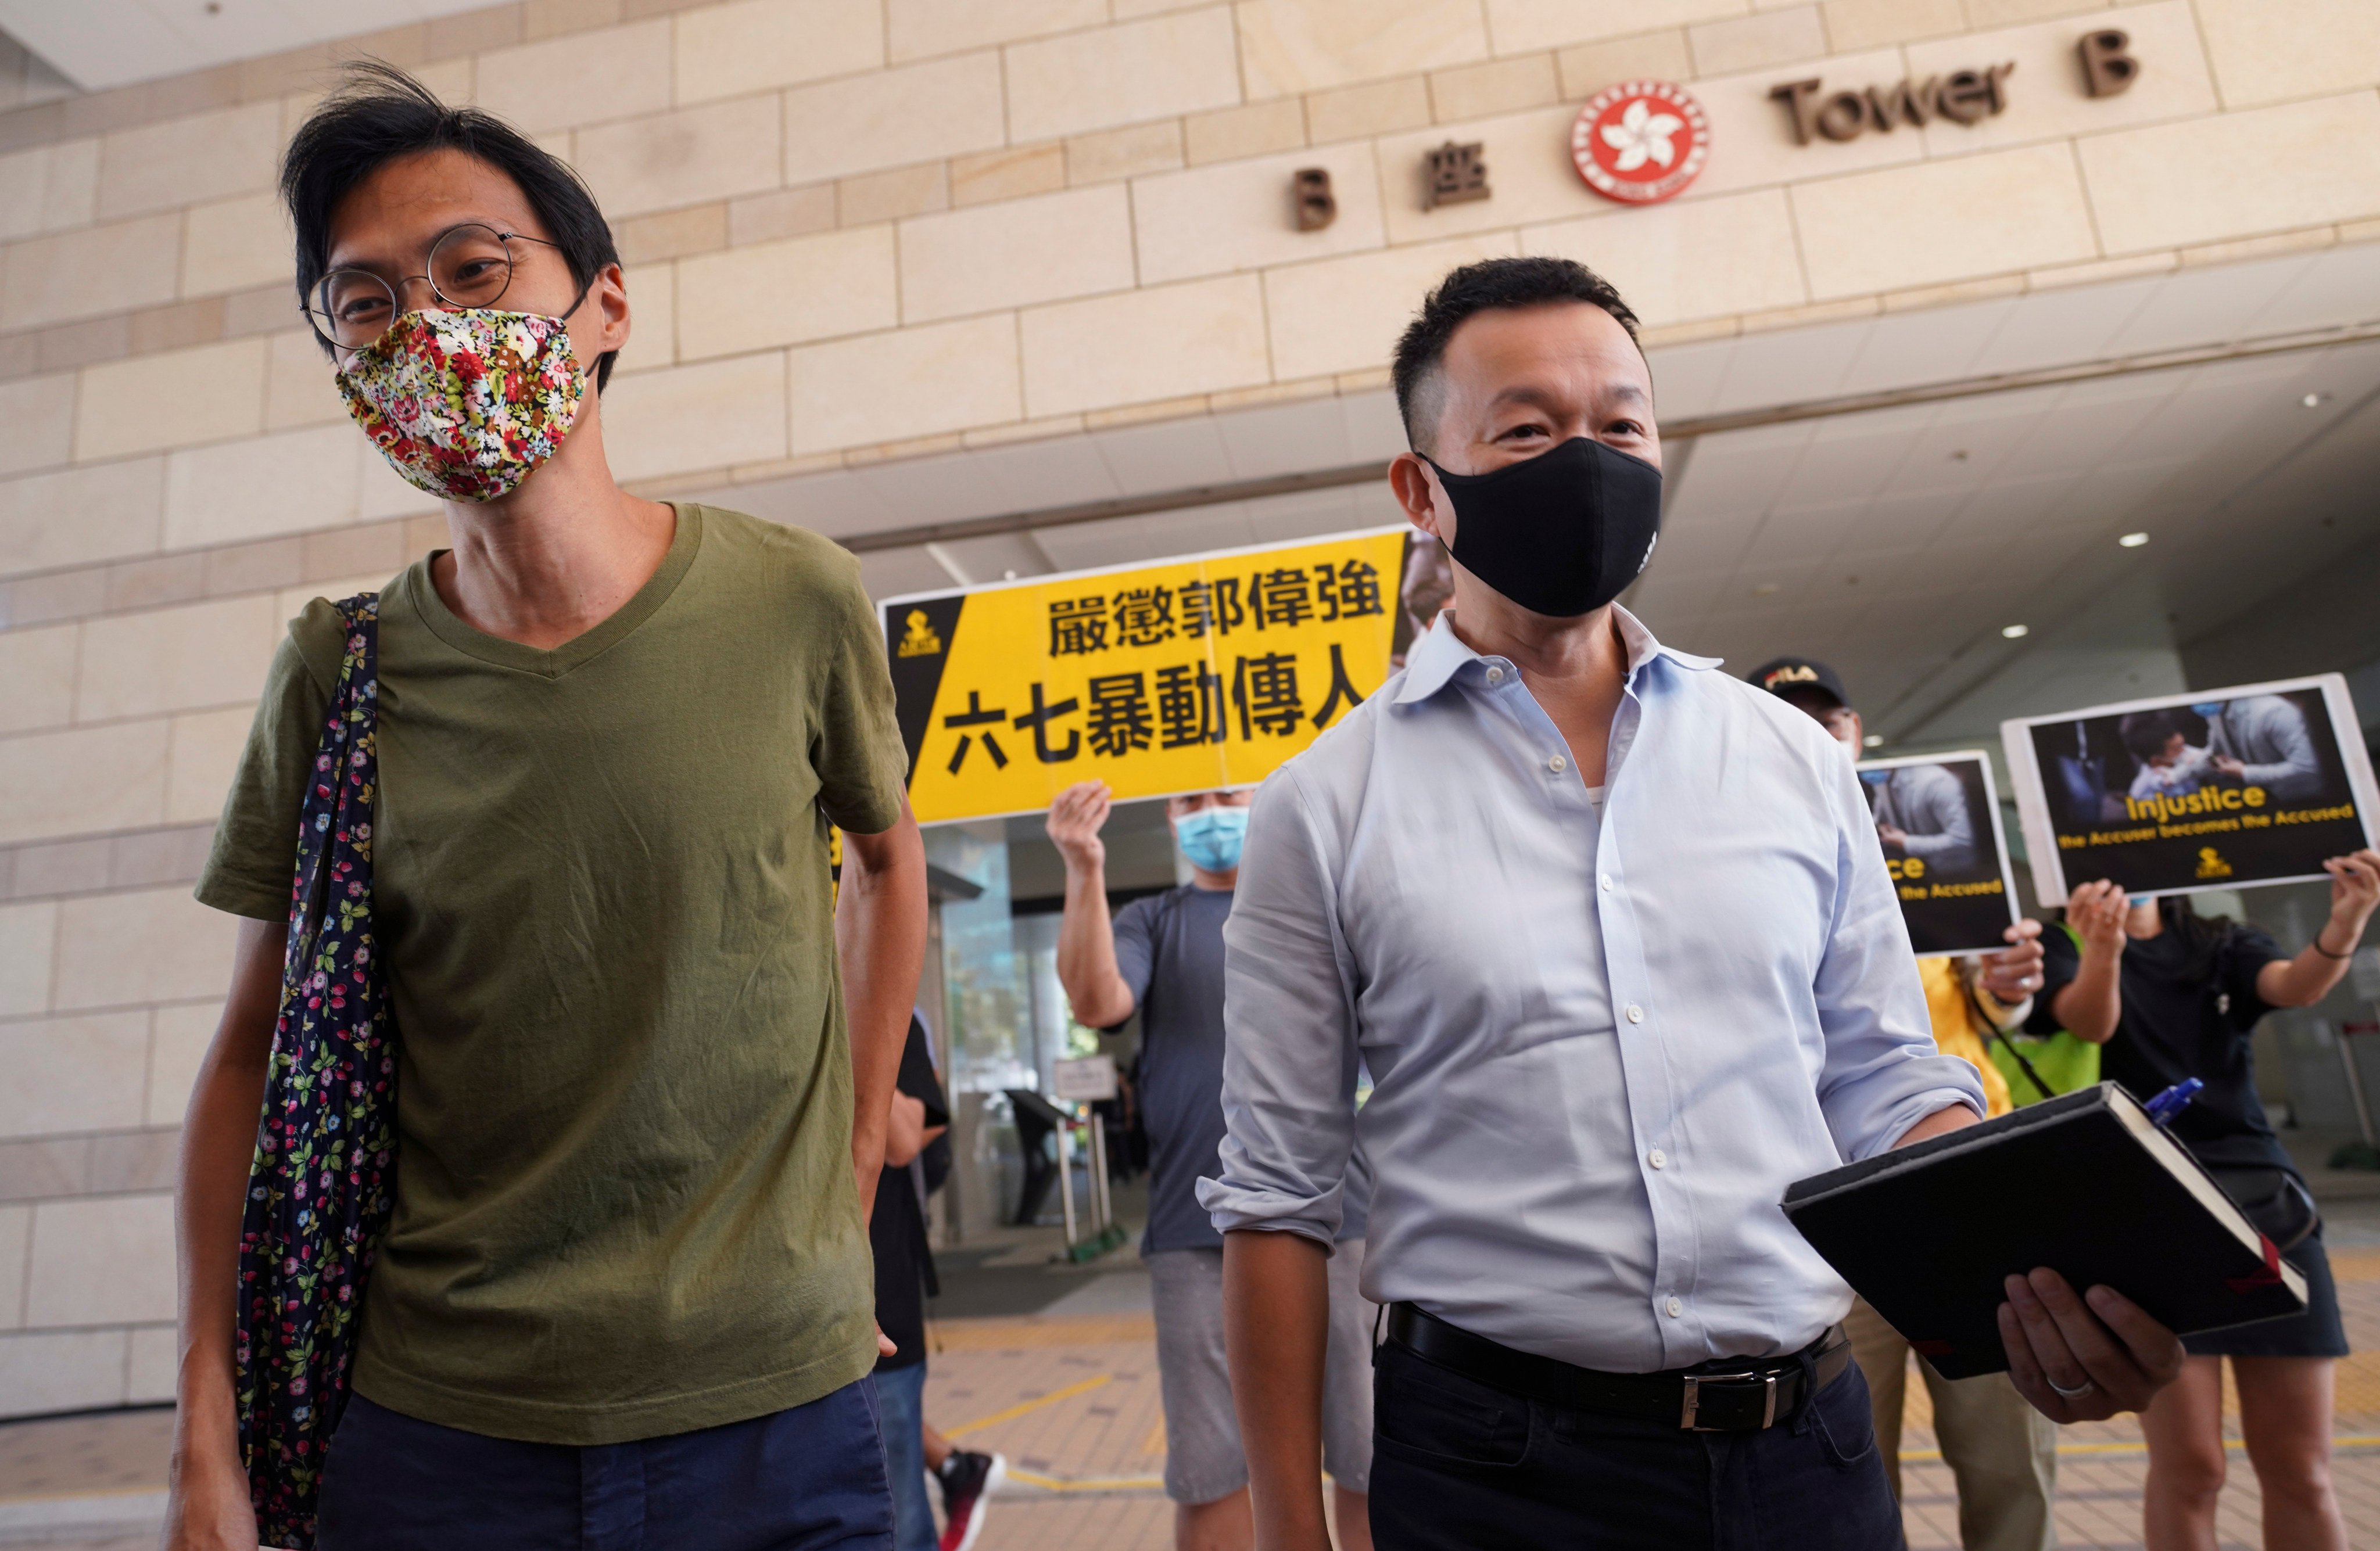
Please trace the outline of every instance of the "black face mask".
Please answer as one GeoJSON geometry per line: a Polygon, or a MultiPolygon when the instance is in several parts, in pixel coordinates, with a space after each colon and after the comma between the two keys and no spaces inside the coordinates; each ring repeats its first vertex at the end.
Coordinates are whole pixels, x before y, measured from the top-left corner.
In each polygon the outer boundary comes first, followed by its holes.
{"type": "Polygon", "coordinates": [[[1534,458],[1479,476],[1453,475],[1432,462],[1459,519],[1451,556],[1486,584],[1525,610],[1555,617],[1579,617],[1609,603],[1636,578],[1649,560],[1660,523],[1661,472],[1653,465],[1587,438],[1573,438],[1534,458]]]}

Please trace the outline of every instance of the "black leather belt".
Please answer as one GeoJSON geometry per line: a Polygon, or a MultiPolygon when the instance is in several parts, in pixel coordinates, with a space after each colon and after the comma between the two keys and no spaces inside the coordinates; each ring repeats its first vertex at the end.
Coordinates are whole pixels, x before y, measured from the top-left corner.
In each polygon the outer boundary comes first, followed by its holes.
{"type": "Polygon", "coordinates": [[[1399,1303],[1388,1310],[1387,1339],[1424,1360],[1495,1388],[1562,1407],[1665,1423],[1694,1431],[1756,1431],[1792,1419],[1805,1400],[1806,1376],[1815,1372],[1816,1389],[1825,1389],[1852,1361],[1850,1342],[1839,1325],[1800,1353],[1781,1358],[1722,1360],[1688,1369],[1642,1374],[1606,1373],[1518,1351],[1461,1329],[1409,1303],[1399,1303]]]}

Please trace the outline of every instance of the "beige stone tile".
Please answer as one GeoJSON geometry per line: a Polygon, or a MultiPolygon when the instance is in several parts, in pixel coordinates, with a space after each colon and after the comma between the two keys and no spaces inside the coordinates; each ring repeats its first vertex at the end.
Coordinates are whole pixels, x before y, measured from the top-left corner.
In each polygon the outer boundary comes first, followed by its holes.
{"type": "Polygon", "coordinates": [[[70,455],[75,378],[66,373],[21,379],[0,385],[0,477],[65,464],[70,455]]]}
{"type": "Polygon", "coordinates": [[[149,1051],[149,1012],[134,1011],[0,1024],[0,1069],[8,1072],[8,1082],[0,1083],[0,1139],[134,1127],[141,1124],[149,1051]]]}
{"type": "Polygon", "coordinates": [[[117,312],[175,299],[182,218],[176,212],[67,232],[9,246],[0,257],[0,330],[15,330],[117,312]]]}
{"type": "MultiPolygon", "coordinates": [[[[904,67],[862,77],[793,89],[783,93],[784,184],[796,185],[992,149],[1006,144],[1000,55],[987,51],[904,67]]],[[[1019,139],[1055,139],[1054,134],[1021,135],[1019,139]]]]}
{"type": "Polygon", "coordinates": [[[163,505],[164,459],[147,458],[0,481],[0,573],[42,570],[152,552],[159,547],[163,505]]]}
{"type": "Polygon", "coordinates": [[[486,53],[478,57],[475,82],[476,104],[529,133],[657,113],[672,106],[670,73],[658,66],[671,55],[671,22],[664,18],[630,25],[577,32],[486,53]]]}
{"type": "Polygon", "coordinates": [[[1381,134],[1431,123],[1432,114],[1426,78],[1414,76],[1308,94],[1304,101],[1310,140],[1317,145],[1381,134]]]}
{"type": "Polygon", "coordinates": [[[1104,0],[1001,0],[995,5],[980,0],[886,0],[891,59],[900,63],[1078,29],[1101,26],[1110,19],[1104,0]]]}
{"type": "Polygon", "coordinates": [[[27,1284],[26,1326],[31,1329],[173,1319],[176,1311],[173,1199],[170,1194],[45,1202],[36,1206],[27,1284]]]}
{"type": "Polygon", "coordinates": [[[1927,147],[1922,139],[1904,130],[1863,134],[1848,143],[1815,138],[1807,145],[1795,143],[1791,117],[1785,104],[1769,97],[1770,89],[1783,81],[1817,78],[1828,92],[1897,83],[1908,73],[1900,49],[1877,50],[1694,82],[1691,90],[1706,111],[1716,151],[1685,198],[1706,198],[1743,188],[1833,176],[1921,160],[1927,147]]]}
{"type": "Polygon", "coordinates": [[[1132,187],[1141,284],[1149,285],[1305,261],[1383,246],[1386,240],[1379,197],[1380,181],[1370,141],[1355,141],[1135,179],[1132,187]],[[1331,224],[1318,231],[1299,231],[1295,225],[1293,175],[1306,167],[1328,171],[1339,212],[1331,224]]]}
{"type": "Polygon", "coordinates": [[[268,192],[192,208],[186,214],[180,294],[188,297],[280,284],[289,285],[294,273],[293,236],[277,195],[268,192]]]}
{"type": "Polygon", "coordinates": [[[631,338],[614,363],[614,374],[668,366],[677,359],[676,300],[679,265],[671,263],[643,264],[624,273],[624,282],[631,302],[631,338]]]}
{"type": "MultiPolygon", "coordinates": [[[[357,496],[350,515],[341,520],[369,523],[441,511],[440,503],[405,481],[374,445],[358,433],[348,437],[355,461],[357,496]]],[[[385,572],[370,585],[385,579],[385,572]]]]}
{"type": "Polygon", "coordinates": [[[0,734],[62,726],[71,720],[77,658],[77,624],[61,624],[42,628],[19,629],[0,633],[0,734]]]}
{"type": "Polygon", "coordinates": [[[780,186],[779,116],[776,98],[758,95],[577,130],[574,139],[575,164],[597,193],[607,214],[614,218],[762,191],[780,186]]]}
{"type": "Polygon", "coordinates": [[[1005,50],[1009,126],[1014,140],[1029,141],[1230,105],[1242,100],[1232,10],[1218,5],[1012,46],[1005,50]]]}
{"type": "Polygon", "coordinates": [[[1517,250],[1512,233],[1499,232],[1273,269],[1263,275],[1275,376],[1283,382],[1382,367],[1390,361],[1398,335],[1418,310],[1426,293],[1454,268],[1482,259],[1512,255],[1517,250]]]}
{"type": "Polygon", "coordinates": [[[1000,314],[791,350],[791,452],[796,456],[1015,421],[1023,417],[1015,318],[1000,314]]]}
{"type": "Polygon", "coordinates": [[[1184,120],[1185,157],[1191,166],[1291,149],[1306,143],[1304,103],[1287,98],[1190,115],[1184,120]]]}
{"type": "Polygon", "coordinates": [[[1561,49],[1556,56],[1561,93],[1568,99],[1581,102],[1621,81],[1641,79],[1684,81],[1694,74],[1684,30],[1676,28],[1561,49]]]}
{"type": "Polygon", "coordinates": [[[785,361],[782,353],[771,353],[641,373],[616,381],[602,404],[605,447],[615,477],[630,479],[781,458],[786,455],[785,361]]]}
{"type": "Polygon", "coordinates": [[[2106,249],[2110,255],[2215,241],[2298,226],[2380,214],[2380,100],[2366,92],[2233,113],[2216,117],[2090,137],[2078,143],[2081,160],[2106,249]]]}
{"type": "Polygon", "coordinates": [[[13,240],[88,224],[95,218],[99,141],[86,139],[48,145],[0,156],[0,240],[13,240]]]}
{"type": "MultiPolygon", "coordinates": [[[[57,922],[57,904],[53,901],[0,905],[0,1015],[19,1015],[45,1011],[49,1006],[57,922]]],[[[0,767],[6,763],[8,744],[0,743],[0,767]]]]}
{"type": "Polygon", "coordinates": [[[1472,123],[1456,127],[1438,127],[1385,138],[1378,144],[1384,217],[1390,243],[1436,240],[1470,232],[1601,213],[1610,206],[1581,180],[1569,153],[1569,134],[1577,111],[1566,105],[1472,123]],[[1490,200],[1445,205],[1430,211],[1423,208],[1427,152],[1450,140],[1481,144],[1492,193],[1490,200]]]}
{"type": "Polygon", "coordinates": [[[724,200],[613,222],[613,238],[624,264],[643,264],[720,249],[729,246],[728,205],[724,200]]]}
{"type": "Polygon", "coordinates": [[[336,384],[336,371],[320,342],[310,329],[302,327],[268,336],[264,427],[268,431],[330,423],[348,423],[349,416],[336,384]]]}
{"type": "Polygon", "coordinates": [[[2217,104],[2188,0],[2166,0],[2110,13],[2131,36],[2138,57],[2155,60],[2129,91],[2113,98],[2095,99],[2086,94],[2075,52],[2078,27],[2067,20],[1912,44],[1904,49],[1911,78],[1920,80],[1984,64],[2015,63],[2006,89],[2012,96],[2009,110],[1968,127],[1939,119],[1924,130],[1928,155],[1938,156],[2070,135],[2088,135],[2133,124],[2213,113],[2217,104]]]}
{"type": "Polygon", "coordinates": [[[222,997],[228,988],[237,918],[198,903],[185,885],[160,889],[71,899],[59,903],[55,1006],[59,1012],[222,997]]]}
{"type": "Polygon", "coordinates": [[[1437,72],[1428,79],[1434,116],[1440,123],[1456,122],[1550,104],[1560,99],[1554,57],[1548,53],[1532,55],[1437,72]]]}
{"type": "Polygon", "coordinates": [[[1027,415],[1038,418],[1257,384],[1269,379],[1262,298],[1257,275],[1240,275],[1143,290],[1026,310],[1021,317],[1022,359],[1027,415]]]}
{"type": "Polygon", "coordinates": [[[1478,0],[1241,0],[1234,6],[1245,95],[1254,100],[1327,89],[1366,80],[1433,70],[1485,59],[1489,54],[1484,18],[1478,0]]]}
{"type": "Polygon", "coordinates": [[[75,720],[90,722],[254,700],[261,691],[268,664],[282,630],[270,594],[260,594],[110,617],[85,624],[75,720]]]}
{"type": "Polygon", "coordinates": [[[905,322],[924,321],[1132,286],[1135,283],[1131,204],[1123,185],[1105,185],[913,219],[899,226],[902,316],[905,322]]]}
{"type": "Polygon", "coordinates": [[[158,1008],[152,1013],[152,1041],[146,1089],[143,1123],[154,1126],[179,1123],[224,1009],[221,1002],[211,1001],[158,1008]]]}
{"type": "Polygon", "coordinates": [[[846,226],[889,222],[950,208],[946,163],[938,161],[840,180],[835,188],[839,223],[846,226]]]}
{"type": "Polygon", "coordinates": [[[126,1404],[134,1406],[168,1403],[176,1398],[178,1374],[179,1346],[177,1329],[169,1324],[133,1328],[128,1334],[126,1404]]]}
{"type": "Polygon", "coordinates": [[[899,316],[893,233],[889,225],[873,225],[741,248],[683,261],[677,328],[681,357],[688,361],[897,326],[899,316]]]}
{"type": "Polygon", "coordinates": [[[1575,0],[1484,0],[1492,48],[1500,55],[1590,42],[1747,14],[1754,8],[1746,0],[1645,0],[1628,6],[1584,5],[1575,0]]]}
{"type": "Polygon", "coordinates": [[[1067,148],[1062,143],[1050,142],[1022,148],[1000,150],[952,158],[948,171],[950,203],[960,207],[1017,198],[1057,190],[1067,185],[1067,148]]]}
{"type": "Polygon", "coordinates": [[[2056,16],[2083,15],[2107,9],[2110,0],[1965,0],[1969,25],[1979,28],[2034,20],[2056,16]]]}
{"type": "Polygon", "coordinates": [[[32,733],[0,741],[0,843],[140,827],[161,821],[165,756],[161,724],[125,723],[112,726],[32,733]]]}
{"type": "Polygon", "coordinates": [[[1620,209],[1587,219],[1522,231],[1523,251],[1561,255],[1584,262],[1613,283],[1648,327],[1801,305],[1807,299],[1795,250],[1794,231],[1783,190],[1767,189],[1713,200],[1671,201],[1643,210],[1620,209]]]}
{"type": "Polygon", "coordinates": [[[77,405],[74,456],[79,463],[114,458],[157,449],[190,445],[253,433],[261,427],[266,349],[264,340],[252,338],[89,367],[81,372],[77,405]]]}
{"type": "Polygon", "coordinates": [[[1816,58],[1828,53],[1828,37],[1815,4],[1746,17],[1702,23],[1687,29],[1698,77],[1768,67],[1787,62],[1816,58]]]}
{"type": "Polygon", "coordinates": [[[1961,32],[1967,25],[1961,0],[1823,0],[1822,9],[1828,36],[1834,49],[1848,51],[1961,32]]]}
{"type": "Polygon", "coordinates": [[[128,1337],[122,1329],[27,1332],[0,1337],[0,1414],[30,1416],[117,1405],[123,1402],[128,1337]]]}
{"type": "Polygon", "coordinates": [[[682,12],[675,18],[674,80],[679,103],[696,103],[880,68],[885,64],[885,24],[880,0],[739,0],[682,12]]]}
{"type": "Polygon", "coordinates": [[[2010,272],[2096,256],[2090,217],[2068,147],[2055,143],[1875,172],[1797,187],[1791,193],[1812,296],[1817,301],[2010,272]]]}
{"type": "Polygon", "coordinates": [[[623,0],[526,0],[523,8],[523,37],[530,41],[618,24],[624,17],[623,0]]]}
{"type": "Polygon", "coordinates": [[[138,356],[214,342],[224,337],[225,298],[218,295],[144,310],[129,318],[128,338],[129,353],[138,356]]]}
{"type": "MultiPolygon", "coordinates": [[[[219,817],[254,716],[252,705],[216,710],[183,713],[171,719],[164,817],[166,823],[199,823],[219,817]]],[[[286,621],[298,611],[285,608],[283,595],[266,595],[276,621],[286,621]]],[[[376,581],[366,586],[346,587],[331,594],[343,599],[381,584],[376,581]]],[[[308,589],[310,597],[326,589],[318,587],[308,589]]],[[[281,627],[276,628],[276,648],[281,627]]]]}
{"type": "Polygon", "coordinates": [[[281,111],[278,103],[257,103],[117,131],[103,137],[99,157],[97,215],[106,221],[271,188],[281,144],[281,111]]]}
{"type": "Polygon", "coordinates": [[[833,185],[822,183],[736,200],[729,204],[730,244],[738,246],[815,233],[832,228],[837,224],[835,192],[833,185]]]}
{"type": "Polygon", "coordinates": [[[326,425],[279,432],[172,454],[167,462],[164,527],[164,545],[168,550],[240,541],[352,521],[358,513],[359,447],[369,446],[350,426],[326,425]]]}
{"type": "Polygon", "coordinates": [[[1210,0],[1110,0],[1115,19],[1122,21],[1185,9],[1208,3],[1210,0]]]}
{"type": "Polygon", "coordinates": [[[29,1206],[0,1206],[0,1329],[16,1329],[21,1326],[23,1311],[23,1285],[30,1244],[32,1207],[29,1206]]]}
{"type": "Polygon", "coordinates": [[[1079,185],[1177,168],[1184,164],[1181,120],[1167,119],[1071,138],[1065,143],[1068,183],[1079,185]]]}
{"type": "MultiPolygon", "coordinates": [[[[2289,0],[2278,5],[2261,0],[2198,0],[2198,16],[2226,105],[2233,108],[2370,86],[2380,74],[2380,8],[2363,0],[2289,0]]],[[[2162,61],[2135,48],[2145,67],[2136,91],[2148,82],[2162,61]]]]}

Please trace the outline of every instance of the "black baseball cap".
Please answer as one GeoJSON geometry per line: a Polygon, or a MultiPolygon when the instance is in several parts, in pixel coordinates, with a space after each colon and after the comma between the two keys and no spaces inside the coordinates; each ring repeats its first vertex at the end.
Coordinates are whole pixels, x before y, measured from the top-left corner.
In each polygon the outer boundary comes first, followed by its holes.
{"type": "Polygon", "coordinates": [[[1747,682],[1776,695],[1812,688],[1832,697],[1838,706],[1849,708],[1852,703],[1840,677],[1830,666],[1810,659],[1787,656],[1771,660],[1747,675],[1747,682]]]}

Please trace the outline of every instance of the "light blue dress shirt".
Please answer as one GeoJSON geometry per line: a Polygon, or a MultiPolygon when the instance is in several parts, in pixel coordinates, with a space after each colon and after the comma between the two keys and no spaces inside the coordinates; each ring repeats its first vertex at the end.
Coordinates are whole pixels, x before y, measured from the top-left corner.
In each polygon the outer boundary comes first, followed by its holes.
{"type": "Polygon", "coordinates": [[[1377,1302],[1410,1301],[1465,1329],[1512,1347],[1607,1371],[1643,1372],[1799,1350],[1847,1312],[1851,1292],[1788,1223],[1777,1204],[1790,1181],[1882,1151],[1925,1115],[1956,1103],[1985,1111],[1974,1068],[1937,1052],[1913,956],[1852,761],[1802,711],[1658,642],[1634,618],[1614,610],[1631,662],[1599,793],[1585,787],[1557,729],[1507,659],[1479,657],[1440,618],[1397,676],[1267,782],[1256,798],[1226,940],[1226,1142],[1200,1196],[1220,1230],[1272,1229],[1333,1241],[1351,1157],[1358,1148],[1374,1177],[1363,1290],[1377,1302]],[[1376,1084],[1359,1116],[1352,1103],[1352,1043],[1376,1084]]]}

